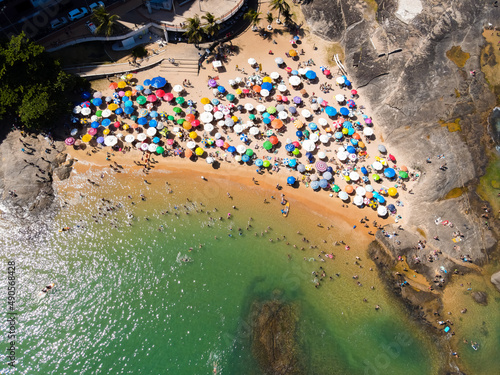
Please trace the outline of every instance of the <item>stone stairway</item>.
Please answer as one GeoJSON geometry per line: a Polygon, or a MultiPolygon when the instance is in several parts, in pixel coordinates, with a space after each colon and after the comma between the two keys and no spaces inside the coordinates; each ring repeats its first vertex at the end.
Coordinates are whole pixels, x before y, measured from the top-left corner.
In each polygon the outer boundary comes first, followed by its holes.
{"type": "Polygon", "coordinates": [[[179,58],[178,60],[176,57],[174,65],[168,59],[164,59],[162,63],[160,68],[160,72],[171,77],[177,73],[182,77],[186,75],[197,75],[198,69],[198,60],[196,59],[179,58]]]}

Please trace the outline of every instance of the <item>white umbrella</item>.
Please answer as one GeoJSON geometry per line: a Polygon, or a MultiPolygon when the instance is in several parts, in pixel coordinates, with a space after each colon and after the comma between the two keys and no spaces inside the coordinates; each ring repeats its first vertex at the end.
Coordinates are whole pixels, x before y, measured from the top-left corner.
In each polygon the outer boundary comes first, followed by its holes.
{"type": "Polygon", "coordinates": [[[204,125],[204,129],[209,132],[213,131],[214,130],[214,126],[212,124],[208,123],[207,123],[205,124],[204,125]]]}
{"type": "Polygon", "coordinates": [[[235,80],[236,83],[238,84],[242,82],[242,78],[240,77],[236,77],[235,80]]]}
{"type": "Polygon", "coordinates": [[[180,131],[180,127],[176,126],[172,129],[173,134],[174,133],[176,133],[180,131]]]}
{"type": "Polygon", "coordinates": [[[215,87],[212,91],[214,96],[217,96],[219,93],[218,89],[216,88],[215,87]]]}
{"type": "Polygon", "coordinates": [[[375,161],[372,165],[373,168],[378,171],[383,169],[383,167],[382,163],[381,163],[377,161],[375,161]]]}
{"type": "Polygon", "coordinates": [[[318,154],[318,156],[321,160],[322,159],[326,158],[326,153],[324,151],[320,151],[318,154]]]}
{"type": "Polygon", "coordinates": [[[338,159],[342,161],[346,160],[348,156],[348,155],[349,154],[344,151],[340,152],[338,152],[337,155],[338,159]]]}
{"type": "Polygon", "coordinates": [[[369,136],[373,135],[373,129],[368,127],[364,127],[363,132],[364,136],[370,137],[369,136]]]}
{"type": "Polygon", "coordinates": [[[317,111],[319,108],[318,104],[317,103],[313,103],[312,105],[311,103],[311,108],[313,111],[317,111]]]}
{"type": "Polygon", "coordinates": [[[363,197],[358,195],[356,195],[353,200],[353,203],[358,206],[362,206],[363,204],[363,197]]]}
{"type": "Polygon", "coordinates": [[[246,103],[244,106],[245,109],[249,111],[253,110],[254,108],[253,104],[249,103],[246,103]]]}
{"type": "Polygon", "coordinates": [[[232,127],[234,124],[234,120],[231,118],[227,118],[226,120],[225,118],[224,125],[225,125],[229,127],[232,127]]]}
{"type": "Polygon", "coordinates": [[[239,145],[236,147],[236,151],[240,154],[242,154],[246,152],[247,147],[244,145],[239,145]]]}
{"type": "Polygon", "coordinates": [[[287,144],[289,144],[293,142],[290,138],[287,138],[285,142],[287,144]]]}
{"type": "Polygon", "coordinates": [[[186,146],[190,149],[192,149],[196,148],[196,143],[194,141],[191,141],[187,142],[186,146]]]}
{"type": "Polygon", "coordinates": [[[77,133],[78,135],[78,129],[75,128],[71,130],[70,135],[74,137],[74,135],[75,137],[77,133]]]}
{"type": "Polygon", "coordinates": [[[244,130],[243,129],[242,125],[238,124],[237,123],[234,127],[234,131],[239,134],[240,133],[244,130]]]}
{"type": "Polygon", "coordinates": [[[315,133],[312,133],[309,137],[309,139],[313,142],[317,142],[319,140],[319,136],[315,133]]]}
{"type": "Polygon", "coordinates": [[[305,109],[301,111],[301,113],[304,118],[308,118],[311,117],[311,112],[309,110],[305,109]]]}
{"type": "Polygon", "coordinates": [[[215,160],[211,157],[207,157],[206,160],[206,161],[208,164],[212,164],[214,161],[215,160]]]}
{"type": "Polygon", "coordinates": [[[137,149],[141,149],[142,144],[139,142],[137,142],[135,146],[137,149]]]}
{"type": "Polygon", "coordinates": [[[281,84],[279,85],[278,85],[277,89],[279,90],[277,91],[283,92],[287,91],[287,89],[286,85],[282,84],[281,84]]]}
{"type": "Polygon", "coordinates": [[[153,144],[149,144],[148,149],[149,152],[155,152],[158,146],[156,144],[152,143],[153,144]]]}
{"type": "Polygon", "coordinates": [[[154,136],[156,133],[156,128],[153,128],[151,127],[146,130],[146,134],[149,136],[154,136]]]}
{"type": "Polygon", "coordinates": [[[221,119],[221,120],[218,121],[217,124],[219,127],[225,126],[225,121],[221,119]]]}
{"type": "Polygon", "coordinates": [[[351,161],[355,161],[357,159],[357,155],[355,154],[349,154],[349,158],[351,161]]]}
{"type": "Polygon", "coordinates": [[[305,75],[306,73],[309,69],[302,68],[298,69],[298,71],[299,75],[305,75]]]}
{"type": "Polygon", "coordinates": [[[271,78],[275,80],[279,79],[280,75],[278,72],[272,72],[270,75],[271,78]]]}
{"type": "Polygon", "coordinates": [[[368,192],[373,192],[374,190],[375,189],[371,186],[373,185],[365,185],[365,190],[368,192]]]}
{"type": "Polygon", "coordinates": [[[141,142],[145,140],[147,137],[148,136],[144,133],[141,133],[137,135],[137,140],[141,141],[141,142]]]}
{"type": "Polygon", "coordinates": [[[242,159],[241,155],[235,155],[234,157],[235,161],[240,162],[242,159]]]}
{"type": "Polygon", "coordinates": [[[249,133],[252,135],[256,135],[260,133],[259,129],[258,128],[254,126],[255,127],[251,127],[249,130],[249,133]]]}
{"type": "Polygon", "coordinates": [[[214,136],[216,140],[222,138],[222,134],[217,132],[214,136]]]}
{"type": "Polygon", "coordinates": [[[282,119],[283,120],[287,118],[288,116],[287,112],[283,111],[280,111],[278,114],[279,119],[282,119]]]}
{"type": "Polygon", "coordinates": [[[342,77],[338,77],[336,80],[337,83],[342,85],[343,84],[345,83],[345,79],[342,77]]]}
{"type": "Polygon", "coordinates": [[[349,176],[352,181],[358,181],[360,177],[358,173],[356,172],[350,172],[349,176]]]}
{"type": "Polygon", "coordinates": [[[91,111],[91,109],[87,107],[86,108],[82,108],[80,113],[85,116],[86,116],[90,115],[91,111]]]}
{"type": "Polygon", "coordinates": [[[269,96],[270,92],[268,90],[264,89],[263,88],[260,92],[261,96],[265,97],[269,96]]]}
{"type": "Polygon", "coordinates": [[[321,135],[319,138],[320,142],[325,144],[328,143],[330,138],[325,134],[321,135]]]}
{"type": "Polygon", "coordinates": [[[289,78],[289,82],[292,86],[296,86],[299,85],[301,81],[300,77],[296,76],[292,76],[289,78]]]}
{"type": "Polygon", "coordinates": [[[73,113],[76,114],[77,114],[81,113],[82,107],[80,106],[75,106],[73,109],[73,113]]]}
{"type": "Polygon", "coordinates": [[[234,86],[236,83],[236,81],[231,79],[228,81],[228,82],[230,86],[234,86]]]}
{"type": "Polygon", "coordinates": [[[248,61],[249,64],[253,66],[253,64],[254,66],[257,62],[255,58],[249,58],[248,61]]]}
{"type": "Polygon", "coordinates": [[[92,115],[91,117],[91,121],[94,122],[94,121],[98,121],[98,117],[96,115],[92,115]]]}
{"type": "Polygon", "coordinates": [[[222,119],[224,116],[224,114],[220,111],[218,111],[214,113],[214,118],[218,120],[222,119]]]}
{"type": "Polygon", "coordinates": [[[310,176],[311,181],[316,181],[318,180],[318,176],[315,174],[314,174],[310,176]]]}
{"type": "Polygon", "coordinates": [[[378,206],[377,211],[378,215],[382,217],[385,217],[383,216],[387,215],[387,208],[384,206],[378,206]]]}
{"type": "Polygon", "coordinates": [[[142,143],[141,145],[140,143],[140,149],[143,151],[147,151],[148,149],[148,145],[149,147],[148,143],[142,143]]]}
{"type": "Polygon", "coordinates": [[[135,139],[134,135],[130,134],[129,133],[126,137],[125,135],[125,141],[129,143],[131,143],[135,141],[135,139]]]}
{"type": "Polygon", "coordinates": [[[257,111],[261,112],[265,112],[266,111],[266,107],[264,105],[260,104],[256,107],[257,111]]]}
{"type": "Polygon", "coordinates": [[[348,194],[344,191],[340,191],[342,192],[339,192],[339,198],[345,201],[346,200],[350,199],[349,198],[348,194]]]}
{"type": "Polygon", "coordinates": [[[340,94],[337,94],[335,97],[335,98],[339,103],[344,102],[345,98],[344,95],[340,94]]]}
{"type": "Polygon", "coordinates": [[[102,112],[102,117],[106,118],[110,116],[111,116],[112,112],[110,111],[112,110],[106,109],[103,111],[102,112]]]}
{"type": "Polygon", "coordinates": [[[328,123],[326,119],[322,118],[320,118],[319,120],[318,118],[318,122],[321,126],[325,126],[329,124],[328,123]]]}
{"type": "Polygon", "coordinates": [[[213,105],[211,104],[205,104],[203,108],[204,108],[204,111],[209,112],[211,112],[213,109],[213,105]]]}
{"type": "Polygon", "coordinates": [[[316,147],[313,141],[309,140],[305,140],[302,144],[302,148],[306,151],[308,152],[312,152],[316,147]]]}
{"type": "Polygon", "coordinates": [[[356,189],[356,194],[360,196],[364,196],[366,193],[366,192],[365,188],[364,188],[360,186],[357,188],[356,189]]]}
{"type": "Polygon", "coordinates": [[[163,129],[165,125],[164,124],[163,122],[159,122],[157,125],[157,130],[159,130],[163,129]]]}
{"type": "Polygon", "coordinates": [[[184,90],[183,86],[179,85],[175,85],[173,88],[173,91],[179,93],[183,91],[184,90]]]}
{"type": "Polygon", "coordinates": [[[275,63],[279,65],[284,63],[284,62],[283,58],[279,57],[275,58],[275,63]]]}
{"type": "Polygon", "coordinates": [[[212,121],[213,120],[213,116],[212,113],[208,112],[203,112],[200,116],[200,120],[205,123],[208,123],[212,121]]]}
{"type": "Polygon", "coordinates": [[[118,141],[117,137],[110,135],[111,136],[106,136],[104,139],[104,144],[111,147],[116,145],[118,141]]]}

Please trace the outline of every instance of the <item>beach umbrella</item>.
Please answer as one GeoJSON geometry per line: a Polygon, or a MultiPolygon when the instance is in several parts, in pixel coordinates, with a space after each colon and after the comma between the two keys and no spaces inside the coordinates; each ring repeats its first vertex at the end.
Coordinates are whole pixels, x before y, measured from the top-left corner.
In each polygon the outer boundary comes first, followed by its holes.
{"type": "Polygon", "coordinates": [[[71,146],[69,145],[73,145],[75,143],[75,139],[73,137],[69,137],[65,139],[65,144],[71,146]]]}
{"type": "Polygon", "coordinates": [[[248,64],[250,64],[252,66],[256,64],[257,62],[255,58],[249,58],[248,60],[248,64]]]}
{"type": "Polygon", "coordinates": [[[254,155],[254,151],[252,149],[248,148],[247,148],[245,152],[246,155],[250,157],[254,155]]]}
{"type": "Polygon", "coordinates": [[[160,138],[158,137],[154,137],[152,141],[156,144],[160,142],[160,138]]]}
{"type": "Polygon", "coordinates": [[[383,165],[379,161],[375,161],[372,165],[373,168],[378,171],[383,169],[383,165]]]}
{"type": "Polygon", "coordinates": [[[333,191],[337,193],[340,191],[340,187],[337,185],[333,185],[332,188],[333,191]]]}
{"type": "MultiPolygon", "coordinates": [[[[175,99],[175,100],[177,104],[181,105],[185,102],[185,98],[181,96],[180,96],[175,99]]],[[[149,96],[148,99],[149,101],[149,96]]]]}
{"type": "Polygon", "coordinates": [[[308,70],[305,74],[306,78],[310,80],[312,80],[316,79],[317,76],[315,72],[311,70],[308,70]]]}
{"type": "Polygon", "coordinates": [[[112,147],[116,145],[118,141],[117,137],[115,136],[109,135],[104,138],[104,144],[107,146],[112,147]]]}
{"type": "Polygon", "coordinates": [[[323,174],[323,178],[326,180],[331,180],[333,178],[332,173],[328,172],[324,172],[323,174]]]}
{"type": "Polygon", "coordinates": [[[251,161],[250,160],[250,157],[247,155],[245,154],[241,156],[241,160],[246,163],[247,162],[251,161]]]}
{"type": "Polygon", "coordinates": [[[234,122],[235,123],[233,119],[231,118],[226,118],[224,121],[224,125],[230,127],[234,126],[234,122]]]}
{"type": "Polygon", "coordinates": [[[387,151],[384,145],[379,145],[378,147],[378,151],[382,153],[386,153],[387,151]]]}
{"type": "Polygon", "coordinates": [[[228,152],[230,153],[234,153],[236,150],[237,149],[233,146],[229,146],[227,149],[228,152]]]}
{"type": "Polygon", "coordinates": [[[198,136],[198,135],[195,131],[191,131],[189,134],[189,138],[193,139],[193,140],[197,138],[198,136]]]}
{"type": "Polygon", "coordinates": [[[260,133],[259,129],[256,127],[254,126],[250,128],[249,131],[250,134],[255,136],[256,135],[260,133]]]}
{"type": "Polygon", "coordinates": [[[279,84],[277,88],[278,90],[278,91],[282,92],[286,92],[287,90],[287,89],[286,85],[282,84],[279,84]]]}
{"type": "Polygon", "coordinates": [[[296,76],[291,76],[289,79],[289,83],[293,86],[298,86],[301,82],[301,81],[300,77],[296,76]]]}
{"type": "Polygon", "coordinates": [[[76,114],[77,114],[81,113],[82,107],[80,106],[75,106],[73,109],[73,113],[76,114]]]}
{"type": "Polygon", "coordinates": [[[340,110],[339,109],[341,115],[345,116],[349,115],[349,110],[347,108],[343,107],[341,107],[340,110]]]}
{"type": "Polygon", "coordinates": [[[256,161],[255,159],[255,165],[258,167],[262,167],[263,165],[263,161],[261,159],[257,159],[256,161]]]}
{"type": "Polygon", "coordinates": [[[263,167],[268,168],[271,164],[269,160],[264,160],[263,163],[263,167]]]}
{"type": "Polygon", "coordinates": [[[158,98],[155,96],[157,95],[151,94],[147,96],[147,101],[151,103],[154,103],[158,98]]]}
{"type": "Polygon", "coordinates": [[[356,206],[360,206],[360,208],[363,204],[363,197],[358,195],[357,195],[353,198],[353,202],[356,206]]]}
{"type": "Polygon", "coordinates": [[[179,85],[175,85],[173,88],[173,91],[177,93],[179,93],[183,91],[184,90],[183,86],[179,85]]]}
{"type": "Polygon", "coordinates": [[[384,206],[378,206],[377,210],[377,214],[381,217],[383,217],[387,215],[387,208],[384,206]]]}
{"type": "Polygon", "coordinates": [[[276,113],[277,109],[275,108],[277,107],[271,106],[266,109],[267,111],[267,113],[272,114],[276,113]]]}
{"type": "Polygon", "coordinates": [[[366,176],[368,175],[368,171],[365,167],[361,167],[361,173],[362,173],[366,176]]]}
{"type": "Polygon", "coordinates": [[[122,108],[118,108],[115,110],[115,114],[120,115],[124,113],[124,110],[122,108]]]}
{"type": "Polygon", "coordinates": [[[200,147],[197,147],[195,150],[195,154],[198,156],[202,156],[204,154],[204,150],[200,147]]]}
{"type": "Polygon", "coordinates": [[[239,145],[236,147],[236,151],[240,154],[242,154],[246,152],[246,146],[244,145],[239,145]]]}
{"type": "Polygon", "coordinates": [[[308,127],[313,131],[317,130],[318,127],[317,126],[315,123],[311,122],[312,123],[309,123],[308,127]]]}
{"type": "Polygon", "coordinates": [[[327,135],[324,134],[319,137],[320,142],[324,144],[328,143],[330,139],[327,135]]]}
{"type": "Polygon", "coordinates": [[[148,127],[155,128],[156,128],[158,124],[156,120],[152,119],[154,120],[150,120],[148,125],[150,126],[148,127]]]}
{"type": "Polygon", "coordinates": [[[301,173],[303,173],[307,170],[306,169],[305,165],[301,164],[300,163],[297,167],[297,171],[301,173]]]}
{"type": "Polygon", "coordinates": [[[394,213],[398,210],[396,208],[393,204],[389,204],[388,206],[387,204],[387,210],[393,213],[394,213]]]}
{"type": "Polygon", "coordinates": [[[302,138],[304,135],[302,131],[298,130],[296,133],[296,135],[298,138],[302,138]]]}
{"type": "Polygon", "coordinates": [[[287,183],[288,185],[292,185],[295,184],[296,180],[295,177],[291,176],[290,175],[287,179],[287,183]]]}
{"type": "Polygon", "coordinates": [[[146,86],[150,86],[152,82],[151,81],[150,79],[147,79],[143,81],[143,85],[146,86]]]}
{"type": "Polygon", "coordinates": [[[301,111],[301,113],[304,118],[308,118],[312,116],[311,112],[309,110],[305,109],[301,111]]]}
{"type": "Polygon", "coordinates": [[[335,97],[336,101],[339,101],[337,102],[341,103],[345,101],[345,99],[344,95],[340,94],[337,94],[335,97]]]}
{"type": "Polygon", "coordinates": [[[380,176],[377,174],[372,174],[372,178],[376,181],[380,180],[380,176]]]}
{"type": "Polygon", "coordinates": [[[260,104],[256,106],[256,108],[258,112],[262,112],[261,113],[266,111],[266,107],[264,105],[260,104]]]}
{"type": "Polygon", "coordinates": [[[248,111],[250,111],[254,109],[254,108],[253,104],[249,103],[246,103],[244,106],[244,108],[248,111]]]}
{"type": "Polygon", "coordinates": [[[344,201],[348,200],[349,198],[348,194],[346,192],[342,191],[340,191],[339,194],[339,198],[344,201]]]}
{"type": "Polygon", "coordinates": [[[303,149],[308,152],[312,152],[316,147],[314,143],[310,140],[305,140],[302,144],[303,149]]]}
{"type": "Polygon", "coordinates": [[[146,130],[146,134],[149,136],[153,136],[156,135],[157,131],[156,128],[149,128],[146,130]]]}
{"type": "Polygon", "coordinates": [[[316,164],[316,168],[318,171],[319,172],[324,172],[326,171],[328,166],[327,165],[326,163],[322,161],[318,161],[316,164]]]}
{"type": "Polygon", "coordinates": [[[223,93],[227,90],[222,86],[218,86],[217,89],[217,90],[219,93],[223,93]]]}
{"type": "Polygon", "coordinates": [[[135,139],[134,135],[130,134],[129,134],[125,136],[125,141],[129,143],[131,143],[135,141],[135,139]]]}
{"type": "Polygon", "coordinates": [[[226,99],[231,102],[232,101],[236,98],[235,97],[233,94],[227,94],[226,99]]]}
{"type": "Polygon", "coordinates": [[[147,102],[147,98],[144,96],[140,96],[136,98],[136,102],[141,105],[145,104],[147,102]]]}
{"type": "MultiPolygon", "coordinates": [[[[91,114],[91,109],[87,107],[83,108],[82,108],[80,113],[84,116],[87,116],[91,114]]],[[[100,112],[102,115],[102,111],[98,111],[95,113],[100,112]]]]}
{"type": "Polygon", "coordinates": [[[265,141],[263,144],[263,146],[265,150],[269,150],[272,149],[273,146],[271,142],[269,141],[265,141]]]}
{"type": "MultiPolygon", "coordinates": [[[[279,57],[278,57],[276,58],[275,59],[275,63],[278,65],[280,65],[284,63],[284,62],[283,58],[279,57]]],[[[250,64],[252,65],[256,64],[254,63],[255,64],[250,64]]]]}
{"type": "Polygon", "coordinates": [[[396,188],[394,187],[392,187],[388,189],[388,195],[392,197],[393,197],[397,196],[398,192],[396,188]]]}
{"type": "Polygon", "coordinates": [[[349,173],[349,178],[353,181],[358,181],[360,177],[358,173],[353,171],[349,173]]]}
{"type": "Polygon", "coordinates": [[[263,90],[266,90],[271,91],[273,87],[272,83],[268,82],[264,82],[261,86],[262,91],[263,90]]]}
{"type": "Polygon", "coordinates": [[[133,101],[129,100],[125,101],[124,104],[125,108],[129,107],[133,107],[133,101]]]}
{"type": "Polygon", "coordinates": [[[282,128],[284,124],[283,123],[280,119],[275,119],[271,121],[271,125],[273,128],[274,129],[278,129],[282,128]]]}
{"type": "Polygon", "coordinates": [[[81,140],[86,143],[90,142],[91,138],[92,140],[92,135],[87,133],[88,134],[83,135],[81,140]]]}
{"type": "Polygon", "coordinates": [[[372,186],[373,185],[368,185],[370,184],[366,185],[365,186],[365,190],[368,192],[373,192],[374,190],[372,186]]]}
{"type": "Polygon", "coordinates": [[[140,125],[146,125],[147,123],[148,122],[146,117],[140,117],[139,119],[138,117],[137,123],[140,125]]]}
{"type": "Polygon", "coordinates": [[[352,146],[350,145],[346,147],[346,151],[351,154],[352,154],[356,153],[356,149],[352,146]]]}
{"type": "Polygon", "coordinates": [[[296,96],[292,99],[295,104],[300,104],[302,101],[302,99],[298,96],[296,96]]]}
{"type": "Polygon", "coordinates": [[[317,181],[312,181],[310,186],[312,186],[310,187],[314,190],[316,190],[320,188],[320,183],[317,181]]]}
{"type": "Polygon", "coordinates": [[[405,179],[407,179],[409,176],[407,172],[402,170],[401,169],[398,173],[400,178],[405,179]]]}
{"type": "Polygon", "coordinates": [[[189,141],[186,143],[186,147],[190,149],[195,149],[196,147],[196,143],[193,141],[189,141]]]}
{"type": "Polygon", "coordinates": [[[396,173],[394,169],[392,168],[386,168],[384,171],[384,175],[389,178],[393,178],[394,177],[396,173]]]}
{"type": "Polygon", "coordinates": [[[263,89],[260,92],[261,96],[264,97],[268,97],[270,94],[269,90],[263,89]]]}
{"type": "Polygon", "coordinates": [[[348,157],[348,153],[344,151],[340,152],[337,153],[337,158],[342,161],[345,161],[348,157]]]}
{"type": "Polygon", "coordinates": [[[270,135],[269,142],[271,142],[271,144],[275,145],[279,143],[279,141],[277,137],[273,135],[271,137],[270,135]]]}
{"type": "Polygon", "coordinates": [[[243,130],[243,126],[239,124],[235,124],[237,125],[234,125],[234,129],[235,133],[240,134],[243,130]]]}
{"type": "Polygon", "coordinates": [[[294,144],[293,146],[293,143],[290,143],[286,145],[285,148],[287,152],[292,152],[296,148],[294,144]]]}
{"type": "Polygon", "coordinates": [[[101,105],[102,103],[102,99],[99,97],[92,99],[91,103],[95,105],[93,106],[97,106],[96,107],[101,105]]]}
{"type": "Polygon", "coordinates": [[[156,150],[158,146],[156,144],[152,143],[153,144],[149,144],[147,150],[152,153],[155,152],[156,152],[156,150]]]}
{"type": "Polygon", "coordinates": [[[167,82],[165,78],[159,76],[154,78],[151,81],[151,86],[155,88],[160,88],[165,86],[167,82]]]}
{"type": "Polygon", "coordinates": [[[163,147],[159,146],[156,148],[156,153],[160,155],[164,153],[165,149],[163,147]]]}
{"type": "Polygon", "coordinates": [[[209,79],[208,84],[208,85],[210,88],[214,88],[218,86],[217,82],[215,82],[217,81],[213,79],[209,79]]]}

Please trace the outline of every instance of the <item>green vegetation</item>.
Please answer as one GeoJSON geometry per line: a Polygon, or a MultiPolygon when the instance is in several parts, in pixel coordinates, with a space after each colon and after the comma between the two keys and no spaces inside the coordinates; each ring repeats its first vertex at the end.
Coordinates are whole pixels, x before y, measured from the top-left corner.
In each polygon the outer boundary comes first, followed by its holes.
{"type": "Polygon", "coordinates": [[[21,34],[0,42],[0,119],[18,118],[25,127],[30,130],[35,130],[49,127],[63,114],[69,113],[71,105],[67,95],[76,88],[79,82],[78,78],[63,71],[58,61],[54,59],[45,51],[44,47],[30,41],[25,34],[21,34]]]}
{"type": "Polygon", "coordinates": [[[274,22],[274,17],[272,13],[268,13],[266,17],[266,19],[268,23],[268,24],[272,24],[273,20],[274,22]]]}
{"type": "Polygon", "coordinates": [[[114,34],[117,29],[117,25],[116,21],[120,18],[118,15],[112,15],[107,12],[104,7],[95,8],[91,17],[95,23],[97,28],[96,30],[96,34],[103,34],[106,36],[110,36],[114,34]]]}
{"type": "MultiPolygon", "coordinates": [[[[280,19],[281,14],[286,14],[290,15],[290,7],[286,0],[271,0],[270,5],[272,10],[278,10],[278,19],[280,19]]],[[[286,15],[285,18],[287,18],[286,15]]]]}
{"type": "Polygon", "coordinates": [[[446,56],[460,68],[463,68],[468,59],[470,58],[470,54],[463,51],[462,50],[460,46],[453,46],[451,49],[446,52],[446,56]]]}
{"type": "Polygon", "coordinates": [[[498,195],[500,192],[500,157],[493,152],[489,156],[489,163],[486,169],[486,173],[480,178],[480,182],[476,190],[482,199],[487,200],[492,206],[494,212],[498,212],[500,209],[500,200],[498,199],[498,195]]]}
{"type": "Polygon", "coordinates": [[[209,37],[214,37],[219,33],[220,29],[220,24],[217,23],[217,18],[212,14],[208,12],[204,15],[201,18],[207,22],[207,24],[203,29],[206,35],[211,36],[209,37]]]}
{"type": "Polygon", "coordinates": [[[260,12],[254,11],[256,10],[251,9],[244,15],[244,19],[248,21],[254,26],[258,26],[258,25],[262,19],[261,17],[260,17],[262,13],[260,12]]]}
{"type": "Polygon", "coordinates": [[[186,20],[186,34],[188,38],[188,42],[190,43],[194,43],[196,45],[200,43],[203,39],[203,35],[201,27],[201,23],[200,19],[198,15],[195,15],[195,16],[186,20]]]}
{"type": "Polygon", "coordinates": [[[143,58],[147,56],[148,54],[148,53],[145,47],[141,45],[136,47],[132,50],[132,56],[138,58],[143,58]]]}

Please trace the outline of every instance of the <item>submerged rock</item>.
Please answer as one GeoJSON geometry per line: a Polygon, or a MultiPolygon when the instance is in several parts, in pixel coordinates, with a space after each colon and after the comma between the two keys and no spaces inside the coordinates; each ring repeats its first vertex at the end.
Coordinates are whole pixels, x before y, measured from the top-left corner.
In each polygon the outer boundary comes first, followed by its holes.
{"type": "Polygon", "coordinates": [[[479,291],[477,292],[472,292],[471,295],[474,301],[479,304],[483,305],[487,305],[488,304],[486,292],[479,291]]]}
{"type": "Polygon", "coordinates": [[[495,273],[491,276],[491,282],[494,284],[498,291],[500,291],[500,271],[499,271],[495,273]]]}

